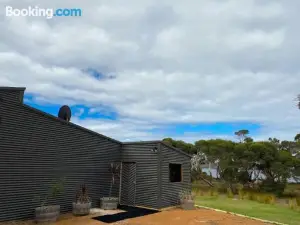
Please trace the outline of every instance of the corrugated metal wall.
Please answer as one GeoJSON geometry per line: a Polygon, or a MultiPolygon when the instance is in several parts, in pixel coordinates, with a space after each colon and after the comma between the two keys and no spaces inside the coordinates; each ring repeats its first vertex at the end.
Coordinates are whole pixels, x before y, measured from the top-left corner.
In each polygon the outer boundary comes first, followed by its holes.
{"type": "Polygon", "coordinates": [[[0,89],[0,102],[2,98],[3,100],[17,103],[23,102],[23,99],[24,91],[16,90],[5,89],[1,89],[1,86],[0,89]]]}
{"type": "Polygon", "coordinates": [[[125,205],[131,205],[131,206],[135,205],[136,185],[136,163],[124,163],[123,161],[122,166],[122,183],[121,188],[123,191],[121,195],[121,199],[120,204],[125,205]]]}
{"type": "Polygon", "coordinates": [[[153,208],[158,208],[158,190],[159,192],[158,183],[158,172],[159,174],[158,165],[158,154],[151,151],[154,147],[158,147],[158,143],[144,143],[142,142],[140,143],[124,144],[122,152],[122,161],[132,162],[136,162],[136,172],[137,170],[136,179],[136,188],[135,205],[139,206],[143,206],[153,208]]]}
{"type": "Polygon", "coordinates": [[[162,159],[161,164],[161,199],[159,208],[163,208],[178,205],[179,197],[179,192],[186,188],[191,189],[191,172],[190,174],[191,168],[190,157],[186,156],[185,155],[174,150],[163,144],[161,144],[161,155],[162,159]],[[173,163],[182,164],[183,179],[182,182],[174,183],[169,181],[169,163],[173,163]]]}
{"type": "MultiPolygon", "coordinates": [[[[0,221],[29,218],[33,217],[34,209],[38,204],[33,201],[35,195],[42,195],[46,193],[52,180],[63,175],[66,179],[65,192],[60,196],[56,202],[49,202],[60,204],[62,212],[71,211],[76,189],[81,182],[86,182],[94,206],[99,205],[99,198],[108,195],[110,186],[111,178],[110,173],[108,173],[109,164],[113,161],[120,161],[120,152],[121,146],[119,143],[94,134],[44,115],[27,107],[17,104],[11,104],[7,100],[0,102],[0,115],[1,119],[0,128],[0,221]]],[[[113,195],[118,196],[119,181],[114,185],[113,195]]],[[[138,174],[143,183],[144,172],[142,172],[138,174]]],[[[147,170],[148,173],[153,171],[147,170]]]]}

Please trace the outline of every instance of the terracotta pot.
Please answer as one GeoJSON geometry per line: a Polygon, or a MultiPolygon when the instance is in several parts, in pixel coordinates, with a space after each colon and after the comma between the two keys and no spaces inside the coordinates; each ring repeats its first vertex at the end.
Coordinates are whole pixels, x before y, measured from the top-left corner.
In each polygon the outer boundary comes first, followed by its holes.
{"type": "Polygon", "coordinates": [[[37,223],[54,222],[56,221],[60,213],[60,206],[58,205],[53,205],[51,206],[47,206],[37,207],[35,210],[35,220],[37,223]]]}
{"type": "Polygon", "coordinates": [[[103,209],[108,210],[117,209],[119,200],[119,198],[115,197],[103,197],[101,198],[100,199],[100,208],[103,209]]]}
{"type": "Polygon", "coordinates": [[[73,215],[78,216],[88,215],[90,213],[91,203],[92,202],[84,203],[77,202],[75,203],[74,201],[73,206],[73,215]]]}

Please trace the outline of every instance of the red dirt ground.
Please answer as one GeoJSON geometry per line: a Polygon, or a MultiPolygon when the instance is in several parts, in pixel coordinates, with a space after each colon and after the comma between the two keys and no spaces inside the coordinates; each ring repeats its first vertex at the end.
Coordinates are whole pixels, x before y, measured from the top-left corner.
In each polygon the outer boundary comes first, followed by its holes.
{"type": "MultiPolygon", "coordinates": [[[[109,224],[112,225],[233,225],[237,224],[244,225],[259,225],[268,224],[258,221],[254,220],[232,215],[227,213],[218,212],[210,210],[202,209],[197,209],[188,211],[184,211],[179,209],[174,209],[154,214],[136,218],[126,220],[109,224]]],[[[74,217],[69,214],[64,214],[66,215],[61,215],[60,219],[54,224],[59,225],[105,225],[103,224],[109,225],[107,223],[103,223],[92,219],[91,217],[100,216],[96,214],[82,217],[74,217]]],[[[0,223],[0,225],[19,225],[23,224],[30,225],[34,224],[31,220],[26,222],[12,222],[0,223]]]]}

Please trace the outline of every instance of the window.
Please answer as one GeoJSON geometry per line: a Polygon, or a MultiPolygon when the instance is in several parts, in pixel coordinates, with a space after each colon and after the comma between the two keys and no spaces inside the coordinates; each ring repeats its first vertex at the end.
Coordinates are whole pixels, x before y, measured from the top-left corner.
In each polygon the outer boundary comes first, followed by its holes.
{"type": "Polygon", "coordinates": [[[169,164],[169,174],[170,182],[181,182],[182,180],[182,173],[181,164],[169,164]]]}

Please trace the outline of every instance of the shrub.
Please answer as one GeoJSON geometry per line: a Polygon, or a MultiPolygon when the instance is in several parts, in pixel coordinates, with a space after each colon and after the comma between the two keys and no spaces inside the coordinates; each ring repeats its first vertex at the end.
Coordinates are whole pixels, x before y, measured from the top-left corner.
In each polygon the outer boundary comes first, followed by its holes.
{"type": "Polygon", "coordinates": [[[63,192],[64,188],[65,178],[59,178],[54,181],[50,187],[50,189],[48,193],[43,197],[39,196],[35,196],[33,200],[36,201],[38,201],[41,207],[45,206],[48,202],[49,199],[51,198],[55,199],[59,194],[63,192]]]}
{"type": "Polygon", "coordinates": [[[284,192],[286,185],[286,183],[282,182],[276,182],[270,179],[265,179],[267,180],[263,180],[260,185],[260,190],[263,192],[268,193],[272,193],[278,196],[282,195],[284,192]]]}
{"type": "Polygon", "coordinates": [[[212,187],[209,191],[209,195],[212,196],[214,196],[214,191],[212,187]]]}
{"type": "Polygon", "coordinates": [[[76,195],[76,203],[89,203],[91,201],[88,195],[88,193],[87,188],[85,184],[84,184],[82,185],[81,185],[79,190],[76,195]]]}
{"type": "Polygon", "coordinates": [[[297,197],[296,199],[296,203],[299,208],[300,206],[300,197],[297,197]]]}
{"type": "Polygon", "coordinates": [[[251,192],[247,192],[245,195],[245,197],[246,199],[254,201],[257,200],[257,197],[255,193],[251,192]]]}
{"type": "Polygon", "coordinates": [[[254,197],[257,202],[261,203],[265,203],[265,198],[266,198],[264,194],[262,194],[258,193],[253,195],[256,197],[254,197]]]}
{"type": "Polygon", "coordinates": [[[266,195],[265,198],[265,203],[268,204],[273,204],[271,205],[275,204],[276,200],[276,199],[275,195],[266,195]]]}
{"type": "Polygon", "coordinates": [[[237,188],[239,199],[244,199],[244,192],[243,188],[244,188],[242,184],[238,184],[237,187],[237,188]]]}
{"type": "Polygon", "coordinates": [[[229,198],[233,198],[234,196],[234,195],[231,189],[229,188],[227,188],[227,197],[229,198]]]}
{"type": "Polygon", "coordinates": [[[288,202],[289,208],[293,210],[297,208],[296,207],[294,199],[290,198],[288,202]]]}

